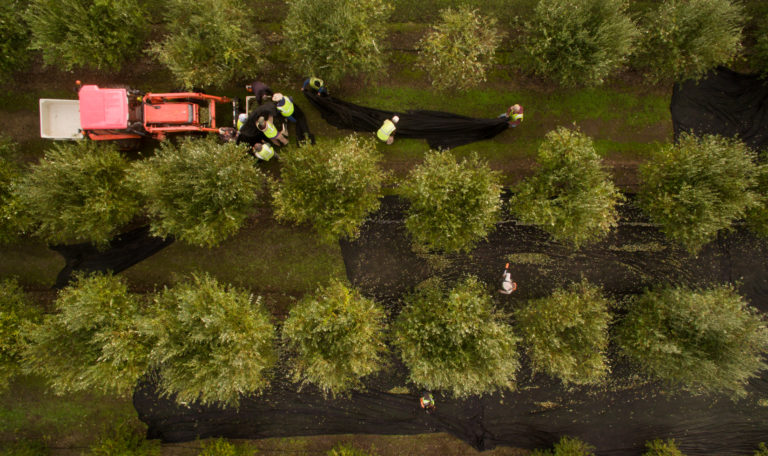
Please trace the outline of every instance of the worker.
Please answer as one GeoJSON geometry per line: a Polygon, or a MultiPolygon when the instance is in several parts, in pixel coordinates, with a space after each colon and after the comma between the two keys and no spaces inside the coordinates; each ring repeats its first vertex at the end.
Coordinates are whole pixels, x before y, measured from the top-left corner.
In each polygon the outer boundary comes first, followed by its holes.
{"type": "Polygon", "coordinates": [[[321,96],[328,96],[328,92],[324,84],[323,80],[316,77],[311,77],[306,79],[303,84],[301,90],[303,91],[307,90],[311,90],[317,92],[321,96]]]}
{"type": "Polygon", "coordinates": [[[273,147],[267,143],[256,143],[249,151],[257,158],[264,161],[268,161],[277,155],[273,147]]]}
{"type": "Polygon", "coordinates": [[[283,129],[279,129],[275,126],[273,117],[266,118],[262,116],[257,119],[256,123],[257,129],[261,132],[271,141],[276,145],[281,146],[287,145],[288,141],[286,137],[285,127],[283,125],[283,129]]]}
{"type": "Polygon", "coordinates": [[[249,116],[245,113],[241,113],[238,117],[237,124],[237,130],[240,131],[245,123],[248,117],[249,116]]]}
{"type": "Polygon", "coordinates": [[[435,402],[433,397],[431,393],[425,390],[420,398],[420,405],[422,409],[424,409],[427,414],[432,414],[435,410],[435,402]]]}
{"type": "Polygon", "coordinates": [[[238,130],[236,138],[237,145],[243,143],[247,144],[251,147],[258,143],[267,141],[266,136],[256,127],[256,121],[261,113],[254,111],[247,115],[243,114],[238,116],[238,130]]]}
{"type": "Polygon", "coordinates": [[[517,285],[513,280],[512,282],[511,274],[509,271],[509,263],[506,263],[504,271],[502,275],[502,283],[501,288],[499,291],[500,293],[509,295],[517,289],[517,285]]]}
{"type": "Polygon", "coordinates": [[[256,98],[257,103],[260,104],[271,100],[274,93],[271,88],[262,82],[258,81],[253,81],[252,83],[246,86],[246,90],[253,93],[256,98]]]}
{"type": "Polygon", "coordinates": [[[518,104],[513,104],[515,105],[510,106],[505,114],[501,114],[498,118],[505,118],[508,122],[508,128],[515,128],[523,122],[524,116],[524,110],[522,106],[518,104]]]}
{"type": "Polygon", "coordinates": [[[378,138],[386,143],[386,144],[391,145],[394,140],[394,133],[396,129],[396,125],[399,121],[399,117],[396,115],[389,119],[385,119],[382,125],[379,129],[376,134],[378,138]]]}
{"type": "Polygon", "coordinates": [[[224,143],[234,141],[237,137],[237,131],[232,127],[220,127],[218,130],[220,140],[224,143]]]}
{"type": "Polygon", "coordinates": [[[281,115],[291,122],[295,123],[297,121],[293,116],[295,110],[295,106],[292,99],[280,93],[276,93],[271,97],[281,115]]]}

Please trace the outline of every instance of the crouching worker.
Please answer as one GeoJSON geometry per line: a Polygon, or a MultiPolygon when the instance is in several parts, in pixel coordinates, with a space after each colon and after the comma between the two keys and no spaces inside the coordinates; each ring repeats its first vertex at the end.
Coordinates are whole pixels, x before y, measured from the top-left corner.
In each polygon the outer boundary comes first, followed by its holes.
{"type": "Polygon", "coordinates": [[[280,93],[276,93],[271,97],[281,115],[287,120],[294,123],[297,121],[293,116],[295,110],[295,106],[292,99],[280,93]]]}
{"type": "Polygon", "coordinates": [[[510,106],[505,114],[501,114],[498,118],[504,118],[507,120],[509,128],[514,128],[521,124],[524,118],[524,110],[522,106],[518,104],[513,104],[515,105],[510,106]]]}
{"type": "Polygon", "coordinates": [[[328,91],[324,84],[323,80],[316,77],[310,77],[304,81],[301,90],[303,91],[310,90],[316,92],[321,96],[328,96],[328,91]]]}
{"type": "Polygon", "coordinates": [[[276,153],[273,147],[266,143],[258,143],[248,150],[250,153],[259,160],[268,161],[275,157],[279,158],[276,153]]]}
{"type": "Polygon", "coordinates": [[[509,263],[506,263],[504,271],[502,275],[502,280],[501,289],[498,291],[503,294],[510,294],[517,289],[517,284],[512,281],[511,274],[509,271],[509,263]]]}
{"type": "Polygon", "coordinates": [[[399,117],[395,115],[390,119],[384,120],[383,124],[379,129],[376,134],[379,139],[389,145],[393,144],[394,138],[394,134],[396,129],[396,125],[399,121],[399,117]]]}
{"type": "Polygon", "coordinates": [[[422,409],[424,409],[427,414],[432,414],[435,410],[435,402],[433,397],[431,393],[425,390],[420,398],[420,405],[422,409]]]}
{"type": "Polygon", "coordinates": [[[280,146],[288,145],[285,128],[279,131],[272,121],[272,119],[266,119],[263,117],[259,117],[256,123],[257,129],[274,144],[280,146]]]}

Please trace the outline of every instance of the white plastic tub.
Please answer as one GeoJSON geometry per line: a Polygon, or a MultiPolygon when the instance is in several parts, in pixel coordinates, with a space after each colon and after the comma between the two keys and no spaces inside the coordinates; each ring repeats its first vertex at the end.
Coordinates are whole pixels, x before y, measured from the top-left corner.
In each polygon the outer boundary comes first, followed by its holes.
{"type": "Polygon", "coordinates": [[[82,139],[83,135],[80,128],[80,123],[79,100],[44,99],[39,99],[40,119],[40,134],[42,138],[61,140],[71,140],[82,139]]]}

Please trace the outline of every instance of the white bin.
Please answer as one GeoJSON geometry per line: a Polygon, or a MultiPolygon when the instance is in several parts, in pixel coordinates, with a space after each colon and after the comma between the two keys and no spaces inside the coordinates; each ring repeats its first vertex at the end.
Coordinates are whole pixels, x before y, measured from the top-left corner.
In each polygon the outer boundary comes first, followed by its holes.
{"type": "Polygon", "coordinates": [[[39,99],[40,119],[40,134],[42,138],[61,140],[71,140],[82,139],[83,135],[80,128],[80,123],[79,100],[44,99],[39,99]]]}

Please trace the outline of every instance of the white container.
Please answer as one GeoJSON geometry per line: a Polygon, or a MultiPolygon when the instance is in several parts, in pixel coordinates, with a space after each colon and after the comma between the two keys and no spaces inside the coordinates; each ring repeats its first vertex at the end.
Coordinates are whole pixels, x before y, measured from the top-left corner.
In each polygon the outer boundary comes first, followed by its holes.
{"type": "Polygon", "coordinates": [[[41,138],[60,140],[73,140],[82,139],[83,135],[80,126],[79,100],[73,100],[45,99],[39,99],[40,119],[40,132],[41,138]]]}

